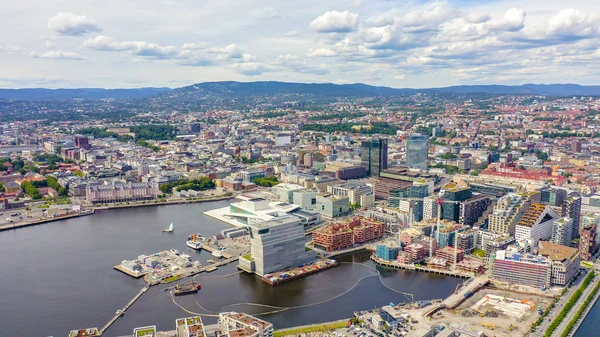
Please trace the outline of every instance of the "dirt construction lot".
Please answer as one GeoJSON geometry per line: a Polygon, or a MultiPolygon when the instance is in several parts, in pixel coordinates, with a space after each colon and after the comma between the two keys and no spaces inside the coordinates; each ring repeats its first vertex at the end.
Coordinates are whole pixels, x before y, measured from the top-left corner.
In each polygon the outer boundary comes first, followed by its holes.
{"type": "Polygon", "coordinates": [[[443,311],[433,316],[430,322],[435,325],[443,325],[455,324],[462,325],[466,331],[475,332],[481,330],[488,336],[502,336],[511,337],[524,335],[529,329],[532,323],[539,318],[538,307],[545,309],[552,303],[552,298],[517,293],[494,289],[484,288],[460,305],[456,310],[448,311],[443,311]],[[512,325],[512,331],[508,330],[512,325]]]}

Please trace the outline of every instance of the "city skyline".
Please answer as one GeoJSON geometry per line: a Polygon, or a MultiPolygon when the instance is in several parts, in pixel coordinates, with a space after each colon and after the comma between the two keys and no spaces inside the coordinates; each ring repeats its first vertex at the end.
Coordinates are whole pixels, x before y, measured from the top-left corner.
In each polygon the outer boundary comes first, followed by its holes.
{"type": "Polygon", "coordinates": [[[172,0],[149,4],[140,2],[124,4],[110,1],[104,3],[65,1],[15,3],[10,5],[2,19],[5,38],[0,46],[0,62],[6,70],[0,78],[0,88],[34,87],[63,88],[84,87],[177,87],[205,81],[234,80],[240,81],[279,80],[302,82],[365,83],[395,87],[436,87],[463,84],[507,84],[572,82],[582,84],[594,84],[600,45],[600,26],[598,22],[598,5],[588,1],[526,1],[412,1],[401,4],[387,1],[318,2],[282,3],[273,1],[223,2],[207,2],[200,8],[193,2],[172,0]]]}

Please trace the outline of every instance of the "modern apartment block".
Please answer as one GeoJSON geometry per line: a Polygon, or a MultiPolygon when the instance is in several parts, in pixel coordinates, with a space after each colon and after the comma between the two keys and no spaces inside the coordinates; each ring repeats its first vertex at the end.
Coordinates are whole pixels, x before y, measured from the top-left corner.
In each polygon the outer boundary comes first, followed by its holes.
{"type": "Polygon", "coordinates": [[[273,337],[274,330],[272,324],[247,314],[234,312],[219,313],[219,326],[221,335],[217,337],[273,337]]]}
{"type": "Polygon", "coordinates": [[[496,251],[496,256],[493,261],[492,272],[494,278],[500,281],[515,284],[519,284],[537,287],[549,287],[551,283],[552,261],[547,258],[540,256],[535,256],[528,254],[524,255],[506,250],[496,251]]]}
{"type": "Polygon", "coordinates": [[[550,240],[552,237],[552,232],[554,227],[554,223],[558,220],[559,216],[551,210],[549,206],[541,204],[532,204],[527,210],[521,219],[517,224],[515,228],[515,238],[517,242],[532,239],[535,248],[540,240],[550,240]]]}
{"type": "Polygon", "coordinates": [[[582,260],[586,261],[590,261],[594,255],[597,249],[596,239],[597,231],[597,226],[598,225],[595,224],[584,227],[581,231],[579,246],[582,260]]]}
{"type": "Polygon", "coordinates": [[[202,320],[200,316],[194,316],[196,317],[191,317],[176,319],[176,337],[206,337],[206,332],[202,320]]]}
{"type": "Polygon", "coordinates": [[[577,193],[570,193],[567,198],[563,205],[562,212],[562,217],[568,217],[573,219],[572,234],[572,238],[579,238],[579,231],[581,230],[580,221],[581,214],[582,200],[581,196],[577,193]]]}
{"type": "Polygon", "coordinates": [[[438,209],[437,200],[435,197],[429,196],[430,197],[425,197],[423,200],[423,216],[422,220],[428,220],[437,219],[437,215],[438,209]]]}
{"type": "Polygon", "coordinates": [[[240,258],[239,263],[240,268],[247,271],[256,273],[261,276],[277,271],[283,270],[292,266],[303,264],[314,258],[314,253],[311,251],[307,252],[305,248],[304,226],[297,217],[287,215],[283,215],[274,219],[260,223],[250,224],[248,228],[250,234],[251,254],[251,259],[240,258]]]}
{"type": "Polygon", "coordinates": [[[476,223],[479,219],[489,207],[491,203],[491,201],[489,197],[485,195],[476,195],[464,201],[459,204],[459,223],[467,226],[471,226],[476,223]]]}
{"type": "Polygon", "coordinates": [[[538,254],[547,258],[552,261],[552,271],[551,284],[553,285],[566,286],[578,271],[580,267],[581,258],[578,249],[543,241],[540,241],[538,249],[538,254]]]}
{"type": "Polygon", "coordinates": [[[493,213],[489,215],[488,227],[490,231],[499,234],[509,234],[513,236],[515,235],[515,227],[518,222],[531,204],[531,200],[527,195],[511,193],[500,198],[495,206],[494,205],[493,213]]]}
{"type": "Polygon", "coordinates": [[[416,181],[411,185],[391,190],[389,191],[389,199],[390,207],[402,210],[411,213],[414,221],[421,221],[423,217],[423,199],[429,195],[433,189],[433,181],[416,181]]]}
{"type": "Polygon", "coordinates": [[[385,233],[386,227],[384,223],[372,219],[360,218],[357,217],[349,221],[341,223],[337,223],[319,228],[312,233],[312,237],[315,247],[322,249],[329,252],[349,248],[355,245],[369,242],[382,237],[385,233]]]}
{"type": "Polygon", "coordinates": [[[551,242],[556,243],[554,244],[565,246],[569,246],[573,237],[571,237],[572,233],[573,219],[567,218],[560,218],[554,222],[552,232],[551,242]]]}

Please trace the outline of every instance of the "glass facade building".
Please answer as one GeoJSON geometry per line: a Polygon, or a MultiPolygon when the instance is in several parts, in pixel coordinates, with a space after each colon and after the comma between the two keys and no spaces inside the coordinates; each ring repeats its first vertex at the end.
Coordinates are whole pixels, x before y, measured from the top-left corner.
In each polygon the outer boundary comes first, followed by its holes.
{"type": "Polygon", "coordinates": [[[387,139],[373,139],[369,141],[362,142],[361,147],[362,152],[361,155],[361,164],[365,167],[367,176],[372,176],[379,177],[381,171],[388,168],[388,143],[387,139]]]}
{"type": "Polygon", "coordinates": [[[410,168],[427,169],[428,165],[428,160],[429,140],[426,135],[418,134],[410,134],[406,139],[406,145],[405,149],[406,157],[406,165],[410,168]]]}

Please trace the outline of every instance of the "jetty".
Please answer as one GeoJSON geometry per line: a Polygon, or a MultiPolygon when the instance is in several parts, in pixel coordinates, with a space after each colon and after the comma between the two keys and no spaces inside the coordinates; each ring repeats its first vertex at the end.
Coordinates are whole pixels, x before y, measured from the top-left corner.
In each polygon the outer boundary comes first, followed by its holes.
{"type": "Polygon", "coordinates": [[[148,285],[143,288],[122,308],[120,312],[116,314],[100,329],[100,333],[101,335],[113,324],[125,313],[125,311],[131,307],[150,287],[150,285],[148,285]]]}

